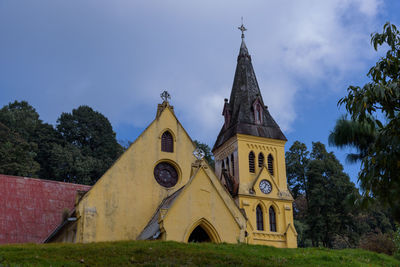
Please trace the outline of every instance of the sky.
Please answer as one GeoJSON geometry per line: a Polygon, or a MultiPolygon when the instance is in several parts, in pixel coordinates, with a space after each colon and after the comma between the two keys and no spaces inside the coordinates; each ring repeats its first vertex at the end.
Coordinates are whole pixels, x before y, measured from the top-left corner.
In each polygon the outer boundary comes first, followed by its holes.
{"type": "Polygon", "coordinates": [[[297,140],[304,142],[311,150],[312,142],[319,141],[327,145],[327,149],[337,155],[353,182],[357,182],[357,176],[360,166],[348,164],[344,156],[351,150],[339,150],[328,145],[328,137],[339,117],[345,114],[345,110],[337,106],[338,99],[345,96],[348,85],[362,85],[369,81],[366,74],[385,51],[375,52],[370,44],[370,33],[381,31],[386,20],[400,27],[400,1],[370,0],[237,1],[227,0],[220,1],[118,0],[71,0],[67,1],[45,0],[0,0],[0,107],[16,100],[26,100],[36,109],[43,121],[54,125],[62,112],[69,112],[81,105],[87,105],[103,114],[110,120],[118,139],[125,142],[134,141],[155,117],[157,104],[161,102],[160,94],[166,89],[171,95],[170,103],[174,106],[176,115],[191,137],[212,146],[223,123],[222,111],[224,98],[229,98],[241,40],[238,28],[242,16],[246,29],[245,38],[265,104],[287,137],[286,151],[297,140]]]}

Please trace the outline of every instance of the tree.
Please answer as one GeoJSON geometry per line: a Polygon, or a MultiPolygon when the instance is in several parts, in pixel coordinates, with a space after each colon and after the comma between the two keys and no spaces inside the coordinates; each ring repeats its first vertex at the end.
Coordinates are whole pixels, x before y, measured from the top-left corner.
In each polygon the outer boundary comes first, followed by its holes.
{"type": "MultiPolygon", "coordinates": [[[[39,169],[34,172],[30,172],[30,176],[36,176],[45,179],[52,179],[56,178],[54,172],[51,172],[51,167],[49,164],[50,152],[54,144],[58,144],[62,141],[60,136],[53,127],[51,124],[44,123],[39,119],[39,115],[34,108],[25,101],[18,102],[17,100],[3,107],[0,111],[0,122],[16,135],[14,142],[18,142],[20,149],[22,146],[34,156],[34,161],[39,164],[39,169]]],[[[21,159],[15,159],[17,163],[21,159]]]]}
{"type": "Polygon", "coordinates": [[[386,22],[381,33],[372,34],[371,42],[375,50],[384,45],[388,47],[386,54],[370,69],[367,75],[372,81],[361,87],[351,85],[348,89],[348,95],[338,101],[338,105],[344,105],[349,115],[354,128],[360,126],[373,135],[365,135],[359,133],[353,136],[351,131],[342,135],[338,135],[344,121],[339,121],[332,135],[331,142],[339,146],[347,145],[358,149],[359,155],[358,159],[361,163],[361,170],[359,174],[360,185],[363,190],[364,201],[376,196],[382,203],[390,204],[395,220],[400,221],[400,101],[400,34],[395,25],[386,22]],[[361,139],[361,142],[353,142],[357,139],[361,139]]]}
{"type": "Polygon", "coordinates": [[[329,134],[329,144],[334,145],[341,148],[350,147],[355,147],[358,153],[349,153],[346,158],[348,162],[353,163],[361,160],[367,156],[370,147],[374,144],[377,137],[377,126],[366,123],[349,120],[343,117],[336,121],[336,124],[333,131],[329,134]]]}
{"type": "Polygon", "coordinates": [[[39,118],[39,115],[34,108],[25,101],[18,102],[17,100],[12,103],[10,103],[2,108],[0,111],[0,121],[10,129],[18,133],[20,137],[29,142],[32,142],[34,138],[36,129],[41,122],[39,118]]]}
{"type": "MultiPolygon", "coordinates": [[[[97,181],[122,153],[123,149],[116,139],[116,135],[112,128],[111,124],[105,116],[98,112],[87,106],[81,106],[76,109],[72,109],[72,113],[62,113],[57,122],[57,129],[64,141],[64,154],[69,152],[69,158],[65,164],[61,172],[67,178],[80,183],[93,184],[97,181]]],[[[52,152],[61,156],[63,152],[60,147],[56,147],[52,152]]]]}
{"type": "Polygon", "coordinates": [[[208,163],[213,169],[215,168],[215,164],[214,157],[209,146],[207,144],[199,142],[200,141],[194,140],[194,142],[196,146],[197,147],[204,151],[205,155],[205,159],[208,163]]]}
{"type": "Polygon", "coordinates": [[[0,121],[0,173],[11,175],[22,176],[26,176],[30,177],[35,175],[39,169],[40,165],[34,160],[36,153],[34,152],[37,148],[35,144],[26,142],[23,138],[20,137],[18,133],[14,132],[2,123],[0,121]]]}
{"type": "Polygon", "coordinates": [[[359,237],[355,217],[357,210],[353,204],[358,195],[358,192],[354,185],[343,171],[343,167],[331,151],[329,154],[322,143],[318,142],[313,143],[311,154],[307,149],[305,144],[296,141],[286,154],[287,172],[289,183],[289,187],[295,198],[294,207],[294,215],[298,225],[301,225],[301,235],[298,241],[299,246],[305,246],[310,243],[314,246],[322,245],[328,247],[334,247],[338,239],[343,240],[346,247],[356,246],[359,237]]]}
{"type": "Polygon", "coordinates": [[[93,170],[97,168],[102,162],[101,161],[90,156],[84,156],[79,148],[71,144],[67,143],[63,145],[57,145],[53,146],[51,151],[49,151],[51,156],[49,161],[49,165],[51,166],[52,170],[55,174],[56,179],[55,180],[74,183],[87,184],[89,185],[94,183],[93,176],[92,177],[93,170]]]}
{"type": "MultiPolygon", "coordinates": [[[[333,247],[333,243],[336,236],[345,236],[349,239],[351,232],[354,232],[355,222],[352,215],[354,208],[351,200],[355,198],[358,193],[354,184],[350,182],[348,175],[343,172],[343,167],[331,151],[329,154],[322,143],[317,142],[313,144],[310,163],[307,173],[309,192],[309,198],[308,215],[307,220],[310,227],[310,236],[315,246],[321,241],[325,247],[333,247]]],[[[353,240],[348,240],[349,242],[354,244],[353,240]]]]}
{"type": "Polygon", "coordinates": [[[295,200],[301,193],[307,196],[307,184],[306,175],[307,167],[309,163],[309,153],[305,144],[298,141],[295,141],[288,151],[285,155],[287,172],[288,185],[295,200]]]}

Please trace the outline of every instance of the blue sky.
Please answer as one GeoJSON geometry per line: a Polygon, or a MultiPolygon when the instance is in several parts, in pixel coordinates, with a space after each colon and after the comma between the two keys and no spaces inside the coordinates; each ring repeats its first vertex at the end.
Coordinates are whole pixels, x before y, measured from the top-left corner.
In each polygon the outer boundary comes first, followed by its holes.
{"type": "MultiPolygon", "coordinates": [[[[223,122],[222,112],[223,100],[229,97],[240,44],[240,32],[237,28],[243,15],[246,28],[246,41],[265,102],[288,138],[287,150],[296,139],[305,142],[310,149],[312,140],[326,143],[337,118],[345,111],[337,109],[337,101],[344,96],[349,85],[362,85],[368,81],[366,74],[379,57],[370,45],[370,33],[381,30],[386,20],[400,26],[400,1],[365,0],[285,1],[156,1],[103,0],[37,1],[0,0],[0,106],[16,100],[25,100],[35,107],[43,121],[54,124],[61,112],[69,112],[80,105],[89,105],[109,118],[119,139],[133,141],[154,118],[161,91],[168,90],[172,96],[171,102],[181,122],[192,137],[212,146],[223,122]]],[[[360,166],[347,164],[344,160],[346,151],[339,151],[332,147],[327,148],[337,154],[354,182],[360,166]]]]}

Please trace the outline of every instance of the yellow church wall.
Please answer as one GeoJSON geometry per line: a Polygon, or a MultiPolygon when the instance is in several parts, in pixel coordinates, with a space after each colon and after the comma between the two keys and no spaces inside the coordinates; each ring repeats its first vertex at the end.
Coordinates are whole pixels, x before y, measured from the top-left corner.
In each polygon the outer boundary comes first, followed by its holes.
{"type": "Polygon", "coordinates": [[[163,199],[187,183],[191,172],[191,164],[195,159],[192,153],[195,148],[194,144],[176,118],[171,110],[167,107],[150,125],[80,201],[76,209],[78,218],[77,235],[76,242],[90,242],[118,240],[136,239],[148,222],[163,199]],[[167,161],[173,164],[179,172],[179,178],[177,184],[171,188],[165,188],[157,183],[154,177],[153,171],[156,164],[161,161],[167,161]],[[161,135],[168,128],[174,137],[174,153],[161,152],[161,135]]]}
{"type": "Polygon", "coordinates": [[[244,233],[246,224],[246,220],[232,200],[228,201],[224,201],[221,194],[228,197],[228,193],[218,182],[213,184],[204,169],[200,169],[192,179],[193,179],[179,196],[173,205],[162,220],[162,225],[164,233],[163,236],[164,240],[173,240],[183,242],[187,242],[189,237],[192,232],[199,224],[207,231],[213,242],[224,242],[231,243],[244,242],[244,233]]]}
{"type": "Polygon", "coordinates": [[[293,223],[292,210],[292,202],[289,200],[277,200],[273,198],[250,196],[240,196],[240,207],[244,209],[247,215],[247,233],[248,231],[247,243],[252,244],[268,245],[278,247],[286,247],[293,248],[297,247],[297,233],[288,232],[287,230],[288,224],[293,223]],[[256,208],[259,204],[263,212],[263,223],[264,229],[263,231],[257,230],[256,217],[256,208]],[[276,214],[276,232],[270,231],[269,214],[269,210],[270,206],[273,206],[276,214]]]}
{"type": "Polygon", "coordinates": [[[246,135],[241,134],[237,134],[214,152],[216,156],[216,160],[224,159],[228,155],[232,153],[236,153],[237,157],[235,161],[236,178],[239,182],[239,191],[236,199],[239,206],[245,210],[247,218],[247,231],[248,235],[245,241],[251,244],[256,244],[269,245],[277,247],[297,247],[297,234],[294,229],[293,224],[292,198],[287,188],[287,184],[284,149],[285,141],[246,135]],[[263,210],[264,231],[258,231],[256,225],[256,208],[259,203],[263,210]],[[276,232],[271,232],[269,222],[269,209],[270,205],[274,207],[276,214],[276,232]],[[262,193],[259,188],[259,182],[264,179],[269,180],[272,186],[272,191],[268,194],[262,193]],[[255,155],[255,173],[249,171],[249,154],[252,150],[255,155]],[[270,175],[267,169],[269,153],[273,156],[273,165],[274,175],[270,175]],[[258,160],[260,152],[264,154],[264,166],[260,167],[258,164],[258,160]],[[288,229],[291,224],[292,228],[288,229]]]}
{"type": "Polygon", "coordinates": [[[223,145],[214,151],[216,162],[216,174],[220,178],[222,169],[219,161],[227,158],[231,154],[235,155],[235,178],[239,183],[239,189],[236,201],[240,208],[244,208],[247,218],[247,234],[246,243],[255,244],[269,245],[277,247],[297,247],[297,234],[293,225],[293,217],[292,204],[293,200],[287,188],[287,183],[284,146],[286,141],[239,134],[237,134],[224,143],[223,145]],[[259,203],[263,210],[264,231],[258,231],[256,227],[256,208],[259,203]],[[271,232],[270,230],[268,209],[271,205],[275,208],[276,214],[276,222],[277,232],[271,232]],[[272,191],[268,194],[263,194],[259,188],[259,182],[264,179],[268,180],[272,186],[272,191]],[[255,173],[249,171],[249,154],[252,150],[255,155],[255,173]],[[269,153],[273,156],[273,165],[274,175],[271,176],[267,168],[269,153]],[[264,156],[264,166],[258,167],[258,160],[260,151],[264,156]]]}
{"type": "Polygon", "coordinates": [[[260,167],[258,165],[258,156],[261,151],[264,155],[264,164],[267,164],[267,158],[270,153],[273,157],[274,171],[274,179],[278,186],[283,189],[287,189],[285,161],[284,149],[285,141],[246,135],[237,134],[239,171],[239,177],[240,181],[239,194],[248,194],[252,183],[260,171],[260,167]],[[251,173],[249,170],[249,161],[248,159],[250,151],[253,151],[255,155],[255,172],[251,173]]]}

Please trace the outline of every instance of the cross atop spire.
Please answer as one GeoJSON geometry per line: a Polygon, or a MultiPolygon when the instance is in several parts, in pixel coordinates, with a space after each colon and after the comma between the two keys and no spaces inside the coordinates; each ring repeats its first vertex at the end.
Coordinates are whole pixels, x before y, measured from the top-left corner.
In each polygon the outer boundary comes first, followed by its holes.
{"type": "Polygon", "coordinates": [[[248,30],[244,27],[243,22],[243,17],[241,17],[242,23],[240,27],[237,28],[242,32],[241,37],[243,40],[245,36],[244,35],[244,31],[248,30]]]}

